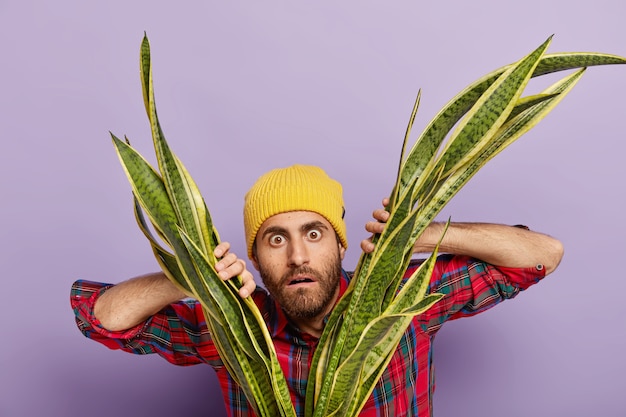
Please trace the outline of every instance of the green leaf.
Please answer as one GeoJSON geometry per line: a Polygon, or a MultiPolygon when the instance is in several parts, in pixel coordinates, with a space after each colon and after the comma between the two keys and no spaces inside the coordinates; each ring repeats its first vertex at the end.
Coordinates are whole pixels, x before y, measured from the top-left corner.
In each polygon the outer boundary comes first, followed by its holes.
{"type": "Polygon", "coordinates": [[[181,271],[176,257],[160,245],[156,238],[152,234],[143,214],[142,209],[136,197],[134,197],[135,218],[141,231],[149,241],[156,259],[163,271],[173,283],[178,285],[186,294],[192,294],[193,290],[186,279],[184,273],[181,271]]]}
{"type": "MultiPolygon", "coordinates": [[[[402,190],[410,184],[414,183],[421,174],[429,162],[435,157],[436,153],[446,136],[461,118],[476,102],[482,95],[512,64],[496,70],[482,77],[464,89],[445,105],[426,127],[415,143],[403,165],[401,178],[398,187],[402,190]]],[[[536,77],[555,72],[591,66],[604,65],[626,64],[626,58],[615,55],[599,53],[567,53],[545,54],[538,63],[531,77],[536,77]]]]}
{"type": "Polygon", "coordinates": [[[482,152],[473,160],[449,177],[446,183],[442,184],[432,199],[420,212],[420,217],[428,221],[436,216],[447,202],[472,178],[475,173],[491,159],[534,126],[556,106],[574,86],[585,71],[581,70],[558,82],[546,90],[544,94],[557,94],[553,97],[537,104],[521,113],[501,128],[494,137],[490,146],[484,148],[482,152]]]}
{"type": "Polygon", "coordinates": [[[210,216],[198,189],[195,183],[181,162],[175,157],[166,141],[159,122],[155,103],[152,73],[150,65],[150,45],[145,35],[141,49],[141,72],[144,100],[150,123],[153,141],[160,170],[167,191],[176,213],[180,225],[198,246],[202,248],[203,253],[212,256],[214,246],[209,246],[218,239],[213,236],[214,232],[210,216]]]}
{"type": "Polygon", "coordinates": [[[278,362],[272,341],[262,316],[252,298],[241,299],[238,295],[240,279],[221,280],[213,267],[215,260],[213,249],[219,242],[219,237],[212,223],[207,207],[193,179],[182,163],[171,150],[165,139],[157,115],[154,97],[148,38],[144,36],[140,53],[141,82],[146,110],[150,122],[153,142],[160,171],[155,170],[143,157],[130,146],[112,135],[116,150],[131,185],[135,201],[135,217],[140,228],[149,241],[156,258],[168,278],[201,303],[208,327],[221,358],[229,372],[242,388],[258,416],[296,416],[283,373],[278,362]],[[172,251],[166,250],[151,232],[149,222],[158,236],[172,251]]]}
{"type": "Polygon", "coordinates": [[[207,258],[189,237],[181,230],[181,236],[201,276],[215,278],[204,280],[209,292],[215,305],[212,310],[219,311],[227,320],[229,329],[228,336],[231,342],[225,349],[229,347],[238,347],[230,352],[238,354],[231,363],[233,367],[236,362],[241,368],[241,372],[246,373],[247,385],[256,394],[250,399],[257,402],[262,409],[268,409],[261,415],[280,415],[293,408],[288,389],[277,358],[273,349],[269,349],[267,344],[258,342],[272,340],[268,330],[260,315],[256,315],[245,307],[250,307],[255,304],[241,304],[238,297],[226,288],[227,284],[220,280],[207,258]],[[241,353],[245,353],[245,357],[241,353]]]}
{"type": "MultiPolygon", "coordinates": [[[[428,125],[405,159],[406,143],[413,124],[419,101],[419,95],[410,118],[401,154],[399,176],[390,195],[389,216],[384,232],[375,239],[375,252],[362,255],[355,271],[355,276],[336,309],[332,313],[314,357],[307,393],[307,402],[314,400],[316,405],[307,404],[307,416],[354,416],[362,408],[404,331],[405,320],[430,308],[443,295],[426,293],[431,272],[424,266],[399,290],[400,280],[412,253],[414,243],[440,210],[480,167],[545,116],[564,97],[579,77],[578,73],[568,77],[540,94],[522,98],[523,91],[531,78],[548,73],[590,65],[624,64],[626,59],[612,55],[589,53],[545,55],[550,38],[536,50],[519,61],[495,71],[473,83],[450,101],[428,125]],[[442,151],[438,149],[456,125],[442,151]]],[[[434,257],[426,263],[434,266],[434,257]]]]}
{"type": "MultiPolygon", "coordinates": [[[[306,416],[354,416],[361,410],[414,316],[423,313],[441,298],[442,294],[428,294],[429,280],[435,264],[437,249],[407,281],[402,281],[416,240],[445,205],[484,164],[539,122],[569,93],[582,74],[583,69],[562,79],[540,94],[522,98],[523,91],[531,78],[548,73],[593,65],[624,64],[626,59],[614,55],[591,53],[545,54],[549,40],[520,60],[490,73],[470,85],[450,101],[427,126],[407,155],[407,145],[421,97],[418,93],[403,142],[396,183],[390,194],[390,217],[383,233],[375,238],[375,252],[362,255],[357,265],[354,278],[330,315],[312,361],[305,407],[306,416]]],[[[239,280],[222,281],[215,271],[213,250],[219,243],[219,236],[198,188],[190,174],[166,142],[156,111],[149,40],[144,34],[140,51],[140,67],[143,98],[151,129],[159,170],[155,169],[128,144],[111,135],[118,155],[133,190],[136,221],[149,242],[157,260],[169,279],[200,302],[215,345],[228,371],[238,383],[259,416],[295,416],[288,389],[263,317],[251,298],[243,300],[238,296],[239,280]]]]}
{"type": "Polygon", "coordinates": [[[549,44],[551,39],[547,39],[541,46],[521,60],[516,64],[510,66],[483,94],[461,122],[444,148],[432,171],[437,171],[439,167],[447,172],[453,172],[456,167],[476,154],[490,137],[507,119],[530,79],[531,75],[549,44]]]}
{"type": "Polygon", "coordinates": [[[170,245],[172,240],[177,239],[177,218],[162,180],[158,173],[154,170],[146,160],[129,145],[119,139],[115,135],[111,134],[119,158],[121,162],[134,194],[140,204],[146,211],[151,221],[170,245]]]}

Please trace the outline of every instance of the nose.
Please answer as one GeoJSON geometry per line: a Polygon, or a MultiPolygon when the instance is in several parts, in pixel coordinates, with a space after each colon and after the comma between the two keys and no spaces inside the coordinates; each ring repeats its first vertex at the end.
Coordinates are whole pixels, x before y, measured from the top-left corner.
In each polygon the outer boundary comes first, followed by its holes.
{"type": "Polygon", "coordinates": [[[308,249],[304,241],[297,239],[289,243],[288,262],[290,267],[298,267],[306,264],[309,262],[309,258],[308,249]]]}

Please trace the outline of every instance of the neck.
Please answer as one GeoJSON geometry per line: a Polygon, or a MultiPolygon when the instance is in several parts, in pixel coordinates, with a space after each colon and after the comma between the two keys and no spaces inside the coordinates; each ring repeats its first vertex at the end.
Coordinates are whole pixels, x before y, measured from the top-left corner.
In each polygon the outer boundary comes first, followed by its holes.
{"type": "Polygon", "coordinates": [[[306,333],[317,338],[320,338],[324,328],[324,321],[323,317],[323,318],[291,320],[295,325],[302,333],[306,333]]]}

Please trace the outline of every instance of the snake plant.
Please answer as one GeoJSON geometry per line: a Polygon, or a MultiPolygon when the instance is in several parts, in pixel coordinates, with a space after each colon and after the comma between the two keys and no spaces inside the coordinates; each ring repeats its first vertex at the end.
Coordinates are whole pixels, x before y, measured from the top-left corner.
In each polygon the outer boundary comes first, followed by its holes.
{"type": "MultiPolygon", "coordinates": [[[[404,138],[396,182],[390,194],[390,217],[383,233],[377,237],[375,251],[362,254],[349,287],[330,316],[315,353],[309,376],[305,412],[307,416],[354,416],[359,413],[389,361],[403,333],[414,316],[423,312],[439,300],[440,294],[426,294],[437,251],[431,255],[405,284],[401,284],[415,241],[444,206],[474,174],[492,158],[535,125],[553,109],[575,85],[588,66],[626,63],[623,57],[597,53],[570,53],[546,54],[549,40],[517,62],[499,69],[474,82],[455,97],[435,116],[407,153],[407,146],[420,99],[419,93],[404,138]],[[523,97],[522,93],[532,77],[579,68],[539,94],[523,97]]],[[[222,281],[215,272],[213,250],[220,240],[204,200],[191,176],[166,142],[156,111],[148,37],[144,36],[140,50],[141,85],[158,165],[156,170],[126,141],[111,134],[115,148],[133,190],[137,223],[151,245],[154,255],[168,278],[186,293],[201,303],[208,327],[225,366],[243,391],[258,416],[296,416],[266,323],[251,298],[241,299],[238,294],[241,280],[222,281]]]]}

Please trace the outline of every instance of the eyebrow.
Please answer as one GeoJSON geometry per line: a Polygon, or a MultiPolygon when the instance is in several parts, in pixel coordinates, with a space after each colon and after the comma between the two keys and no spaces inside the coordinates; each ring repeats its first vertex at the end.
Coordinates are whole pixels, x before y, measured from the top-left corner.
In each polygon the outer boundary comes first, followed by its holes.
{"type": "MultiPolygon", "coordinates": [[[[304,224],[300,226],[300,231],[304,232],[315,228],[319,228],[323,229],[328,230],[328,227],[321,221],[316,220],[304,224]]],[[[288,230],[283,227],[279,226],[271,226],[264,230],[262,234],[262,238],[269,234],[288,234],[288,230]]]]}

